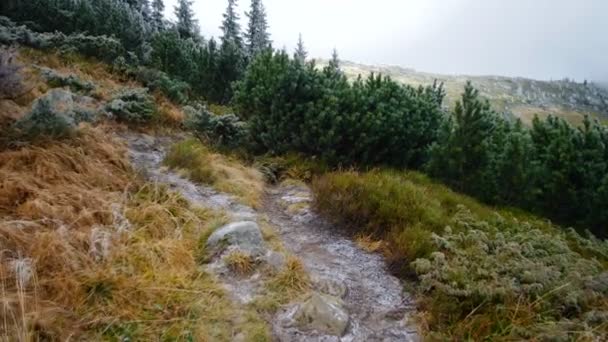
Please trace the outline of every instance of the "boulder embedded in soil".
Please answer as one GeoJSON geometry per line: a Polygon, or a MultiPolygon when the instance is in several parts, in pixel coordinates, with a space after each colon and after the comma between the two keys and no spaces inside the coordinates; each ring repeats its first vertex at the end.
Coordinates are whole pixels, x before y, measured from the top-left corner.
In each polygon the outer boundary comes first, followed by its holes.
{"type": "Polygon", "coordinates": [[[350,319],[342,301],[338,298],[331,296],[317,293],[313,293],[310,298],[299,306],[294,316],[295,321],[299,328],[307,330],[315,330],[325,334],[337,336],[343,336],[348,326],[350,319]]]}
{"type": "Polygon", "coordinates": [[[230,223],[220,228],[213,233],[207,240],[206,247],[208,255],[220,255],[228,248],[240,250],[247,253],[253,257],[259,257],[266,253],[267,248],[260,229],[257,223],[248,221],[230,223]]]}

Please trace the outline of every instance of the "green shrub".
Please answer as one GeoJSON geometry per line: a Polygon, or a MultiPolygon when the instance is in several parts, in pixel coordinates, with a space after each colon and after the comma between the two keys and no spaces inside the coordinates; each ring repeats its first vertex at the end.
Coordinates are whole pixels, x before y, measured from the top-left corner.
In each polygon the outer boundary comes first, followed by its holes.
{"type": "Polygon", "coordinates": [[[106,36],[89,36],[82,34],[75,34],[67,35],[59,32],[51,33],[39,33],[31,30],[25,26],[19,26],[14,23],[5,17],[0,17],[0,43],[4,45],[20,44],[30,47],[43,50],[56,49],[64,53],[79,53],[85,56],[98,58],[105,61],[113,61],[120,56],[124,54],[124,49],[121,43],[114,38],[106,36]]]}
{"type": "Polygon", "coordinates": [[[62,74],[52,69],[42,67],[40,70],[43,77],[51,87],[63,87],[67,86],[73,91],[77,91],[90,92],[95,89],[95,85],[91,82],[82,80],[77,76],[73,74],[67,74],[69,75],[62,74]]]}
{"type": "Polygon", "coordinates": [[[15,122],[12,128],[14,139],[31,141],[41,137],[62,138],[70,136],[74,133],[79,122],[90,119],[83,111],[76,108],[71,93],[61,90],[51,90],[50,92],[35,101],[30,112],[26,116],[15,122]]]}
{"type": "Polygon", "coordinates": [[[564,230],[524,213],[507,210],[493,210],[465,196],[458,194],[418,173],[383,170],[368,172],[334,172],[317,178],[313,183],[316,207],[322,214],[358,234],[384,241],[382,250],[389,262],[390,269],[403,277],[418,279],[420,310],[426,312],[424,324],[429,327],[429,340],[605,340],[608,334],[608,242],[581,236],[572,230],[564,230]]]}
{"type": "Polygon", "coordinates": [[[186,126],[190,129],[201,139],[214,145],[232,148],[238,147],[243,143],[247,136],[247,128],[244,122],[240,121],[234,114],[220,115],[215,115],[208,111],[206,107],[199,105],[195,107],[187,106],[184,110],[187,116],[186,126]]]}
{"type": "Polygon", "coordinates": [[[437,129],[443,119],[441,104],[444,92],[440,85],[416,88],[401,85],[386,77],[372,75],[365,80],[359,79],[350,84],[341,72],[328,67],[319,72],[312,63],[305,64],[293,60],[284,52],[274,53],[270,51],[261,54],[251,63],[243,79],[237,83],[233,101],[238,114],[250,121],[253,142],[260,151],[281,154],[294,151],[321,158],[333,164],[357,164],[362,165],[385,164],[397,166],[419,166],[426,160],[428,147],[436,140],[437,129]]]}
{"type": "Polygon", "coordinates": [[[156,114],[156,106],[153,98],[148,92],[147,88],[128,88],[121,91],[113,97],[113,98],[106,106],[106,110],[119,121],[130,123],[148,123],[153,120],[156,114]]]}
{"type": "MultiPolygon", "coordinates": [[[[606,267],[597,260],[585,258],[570,248],[568,239],[561,232],[540,230],[531,223],[504,219],[491,222],[480,221],[463,207],[455,216],[452,224],[459,232],[448,228],[443,234],[433,234],[434,251],[429,258],[417,260],[412,264],[420,278],[419,290],[427,297],[426,302],[434,316],[432,322],[437,338],[475,340],[502,337],[518,340],[528,339],[555,340],[605,339],[608,335],[608,307],[605,301],[608,288],[606,280],[606,267]]],[[[607,252],[606,246],[588,241],[607,252]]]]}
{"type": "Polygon", "coordinates": [[[167,74],[161,71],[144,67],[139,67],[134,71],[132,73],[134,78],[152,91],[158,90],[168,97],[172,102],[179,104],[185,104],[188,100],[188,94],[190,90],[190,86],[187,83],[170,78],[167,74]]]}

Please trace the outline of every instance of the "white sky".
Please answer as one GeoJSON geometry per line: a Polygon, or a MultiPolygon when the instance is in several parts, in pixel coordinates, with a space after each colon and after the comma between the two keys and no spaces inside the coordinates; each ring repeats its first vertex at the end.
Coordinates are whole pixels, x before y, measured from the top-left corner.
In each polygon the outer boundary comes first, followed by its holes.
{"type": "MultiPolygon", "coordinates": [[[[267,10],[271,34],[275,48],[285,47],[292,52],[300,31],[311,57],[329,57],[333,48],[337,48],[341,58],[361,63],[398,65],[428,72],[520,76],[544,79],[570,78],[608,81],[608,0],[263,0],[267,10]]],[[[221,35],[219,28],[228,0],[194,0],[194,9],[205,37],[221,35]]],[[[249,8],[250,0],[238,1],[242,28],[247,22],[243,12],[249,8]]],[[[168,18],[174,18],[173,9],[178,0],[165,0],[168,18]]]]}

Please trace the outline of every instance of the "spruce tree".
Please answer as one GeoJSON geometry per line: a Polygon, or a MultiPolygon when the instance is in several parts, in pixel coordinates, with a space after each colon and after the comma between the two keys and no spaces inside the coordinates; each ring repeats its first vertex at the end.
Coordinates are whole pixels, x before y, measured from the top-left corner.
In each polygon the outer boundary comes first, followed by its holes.
{"type": "Polygon", "coordinates": [[[302,63],[305,63],[306,59],[307,59],[308,53],[305,48],[301,33],[300,32],[298,42],[294,55],[294,59],[302,63]]]}
{"type": "Polygon", "coordinates": [[[160,31],[164,30],[165,26],[164,21],[164,14],[165,6],[163,0],[153,0],[152,5],[152,15],[151,13],[153,27],[156,31],[160,31]]]}
{"type": "Polygon", "coordinates": [[[245,34],[247,54],[248,58],[253,58],[262,51],[270,46],[271,42],[269,36],[265,8],[261,0],[252,0],[251,5],[251,10],[245,14],[249,19],[249,25],[245,34]]]}
{"type": "Polygon", "coordinates": [[[235,10],[236,4],[236,0],[228,0],[228,4],[221,28],[223,33],[221,39],[221,44],[217,72],[217,92],[218,96],[215,100],[221,103],[225,103],[229,102],[232,96],[232,83],[240,78],[245,66],[245,54],[243,50],[243,41],[240,30],[239,18],[235,10]]]}
{"type": "Polygon", "coordinates": [[[175,14],[177,18],[177,22],[176,27],[180,37],[184,39],[191,38],[195,39],[199,37],[200,32],[197,21],[194,17],[194,14],[192,8],[193,0],[178,0],[178,4],[175,8],[175,14]]]}
{"type": "Polygon", "coordinates": [[[221,28],[222,32],[221,42],[223,47],[229,44],[229,43],[234,45],[241,51],[243,47],[243,40],[241,36],[241,30],[239,21],[239,17],[234,8],[237,6],[237,0],[228,0],[228,5],[226,11],[223,15],[223,20],[221,28]]]}
{"type": "Polygon", "coordinates": [[[338,71],[340,70],[340,61],[338,53],[336,48],[334,48],[332,53],[332,57],[328,65],[330,69],[338,71]]]}

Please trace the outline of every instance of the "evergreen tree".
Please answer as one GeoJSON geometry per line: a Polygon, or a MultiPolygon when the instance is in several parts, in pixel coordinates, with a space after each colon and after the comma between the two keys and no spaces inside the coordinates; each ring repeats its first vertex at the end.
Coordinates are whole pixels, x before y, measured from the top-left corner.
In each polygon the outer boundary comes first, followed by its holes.
{"type": "Polygon", "coordinates": [[[294,59],[301,62],[301,63],[305,63],[308,55],[308,53],[305,48],[301,33],[300,32],[298,42],[294,55],[294,59]]]}
{"type": "Polygon", "coordinates": [[[181,38],[185,39],[190,38],[194,39],[198,39],[200,34],[200,30],[198,25],[198,21],[194,18],[194,14],[192,8],[193,0],[178,0],[178,4],[175,8],[175,14],[177,18],[176,28],[181,38]]]}
{"type": "Polygon", "coordinates": [[[223,15],[224,19],[221,27],[222,31],[221,42],[216,78],[216,93],[218,97],[214,100],[221,103],[225,103],[229,102],[232,96],[232,83],[240,78],[245,68],[245,54],[243,50],[243,41],[240,30],[239,18],[235,10],[236,4],[236,0],[228,0],[228,5],[226,11],[223,15]]]}
{"type": "Polygon", "coordinates": [[[331,70],[339,71],[340,69],[340,61],[338,53],[336,48],[334,48],[332,52],[332,55],[331,60],[330,60],[328,65],[331,70]]]}
{"type": "Polygon", "coordinates": [[[237,0],[228,0],[228,5],[226,11],[223,15],[223,21],[221,27],[222,33],[221,40],[222,46],[232,44],[241,51],[243,47],[243,40],[241,36],[241,30],[239,20],[240,19],[235,9],[237,5],[237,0]]]}
{"type": "Polygon", "coordinates": [[[154,27],[155,31],[160,31],[164,30],[165,26],[164,15],[165,6],[163,0],[153,0],[152,5],[152,14],[151,14],[153,29],[154,27]]]}
{"type": "Polygon", "coordinates": [[[479,99],[479,92],[468,82],[465,87],[461,100],[457,102],[453,114],[443,127],[442,141],[433,148],[429,171],[434,175],[440,177],[460,190],[474,191],[473,187],[477,186],[480,175],[486,166],[489,158],[488,149],[491,137],[496,127],[497,114],[491,110],[489,103],[479,99]]]}
{"type": "Polygon", "coordinates": [[[271,46],[268,30],[268,25],[266,15],[265,8],[261,0],[252,0],[250,11],[245,14],[249,19],[249,24],[245,36],[246,42],[247,56],[252,59],[263,50],[271,46]]]}

